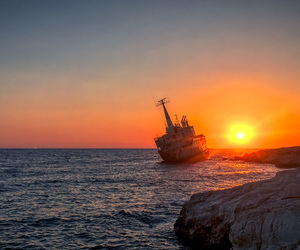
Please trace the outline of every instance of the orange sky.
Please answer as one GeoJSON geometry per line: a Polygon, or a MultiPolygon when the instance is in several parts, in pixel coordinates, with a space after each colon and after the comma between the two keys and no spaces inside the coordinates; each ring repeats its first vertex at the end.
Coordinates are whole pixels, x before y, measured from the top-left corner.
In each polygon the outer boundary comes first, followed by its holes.
{"type": "MultiPolygon", "coordinates": [[[[139,12],[127,13],[125,8],[121,15],[124,19],[114,19],[114,24],[107,16],[105,27],[96,7],[82,10],[78,8],[67,14],[72,19],[78,18],[77,11],[86,16],[85,23],[72,30],[65,19],[57,27],[51,13],[49,19],[28,23],[27,19],[12,19],[16,13],[1,18],[11,19],[30,31],[30,36],[20,30],[4,29],[7,41],[0,45],[0,53],[4,56],[1,64],[0,77],[0,147],[70,147],[74,148],[91,147],[101,148],[106,147],[155,147],[153,137],[164,133],[164,119],[161,107],[156,107],[153,101],[166,96],[172,101],[166,105],[173,120],[175,112],[180,116],[185,114],[198,133],[205,133],[209,147],[238,147],[227,136],[231,126],[241,123],[253,127],[254,136],[250,142],[242,146],[250,148],[292,146],[300,144],[300,53],[300,43],[298,6],[274,5],[272,9],[254,4],[250,15],[246,6],[239,5],[228,8],[220,3],[216,6],[202,3],[194,3],[187,7],[162,5],[157,12],[149,12],[153,6],[141,6],[139,12]],[[37,25],[49,25],[46,30],[37,25]],[[179,17],[186,17],[183,22],[179,17]]],[[[66,18],[57,14],[56,18],[66,18]]]]}
{"type": "Polygon", "coordinates": [[[114,93],[113,89],[102,90],[97,83],[86,83],[79,88],[77,93],[70,94],[66,89],[58,88],[46,90],[38,90],[28,93],[15,93],[15,100],[6,99],[7,106],[2,106],[2,117],[6,117],[1,121],[0,130],[1,146],[6,147],[154,147],[153,137],[164,133],[164,118],[162,109],[154,105],[153,99],[166,95],[172,100],[167,106],[170,114],[173,119],[176,112],[179,116],[186,114],[198,133],[205,133],[209,147],[237,147],[226,138],[231,125],[243,123],[252,127],[254,131],[254,138],[244,147],[274,147],[298,145],[300,140],[299,130],[300,126],[299,95],[299,89],[282,88],[275,71],[270,79],[264,76],[260,77],[255,75],[220,74],[197,78],[197,74],[191,72],[195,79],[190,78],[187,84],[181,85],[186,75],[177,74],[178,79],[174,79],[170,74],[170,82],[164,82],[167,86],[174,84],[175,88],[170,90],[140,89],[123,90],[114,93]],[[203,81],[211,82],[206,87],[201,86],[203,81]]]}

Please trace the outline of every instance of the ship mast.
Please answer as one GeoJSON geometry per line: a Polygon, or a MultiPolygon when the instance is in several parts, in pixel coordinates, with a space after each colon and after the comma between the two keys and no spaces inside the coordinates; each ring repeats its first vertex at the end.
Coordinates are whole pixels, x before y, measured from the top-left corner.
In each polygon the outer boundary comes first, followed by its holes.
{"type": "Polygon", "coordinates": [[[162,105],[164,110],[165,116],[167,123],[167,131],[174,128],[174,126],[170,117],[165,106],[165,103],[169,102],[165,100],[167,99],[166,98],[162,98],[164,99],[159,100],[157,104],[158,105],[162,105]]]}

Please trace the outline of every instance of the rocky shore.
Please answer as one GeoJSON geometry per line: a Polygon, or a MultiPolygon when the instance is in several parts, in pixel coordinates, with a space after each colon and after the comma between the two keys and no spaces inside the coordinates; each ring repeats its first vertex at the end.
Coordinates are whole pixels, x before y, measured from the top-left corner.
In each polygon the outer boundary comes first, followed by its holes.
{"type": "Polygon", "coordinates": [[[290,147],[274,149],[269,149],[261,150],[247,154],[247,153],[243,156],[239,157],[235,157],[235,160],[241,160],[250,162],[267,163],[275,164],[277,167],[284,168],[299,167],[300,165],[300,146],[296,147],[290,147]]]}
{"type": "Polygon", "coordinates": [[[174,225],[175,231],[179,238],[198,249],[268,249],[272,250],[287,249],[300,249],[300,168],[278,172],[274,178],[258,182],[250,183],[230,189],[200,193],[193,195],[189,201],[184,204],[179,217],[174,225]]]}

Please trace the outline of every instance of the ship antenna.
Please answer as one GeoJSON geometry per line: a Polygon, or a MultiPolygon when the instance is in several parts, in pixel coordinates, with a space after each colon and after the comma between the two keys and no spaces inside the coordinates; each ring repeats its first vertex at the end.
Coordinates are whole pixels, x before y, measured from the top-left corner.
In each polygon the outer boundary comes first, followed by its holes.
{"type": "Polygon", "coordinates": [[[175,114],[177,125],[178,126],[180,126],[179,120],[178,119],[177,114],[175,114]]]}
{"type": "Polygon", "coordinates": [[[166,100],[166,98],[163,98],[157,102],[157,106],[158,106],[162,105],[164,110],[165,116],[167,123],[167,130],[175,128],[174,127],[174,126],[170,117],[165,106],[165,103],[167,103],[170,101],[166,100]]]}
{"type": "Polygon", "coordinates": [[[168,101],[166,97],[164,98],[160,99],[162,100],[157,101],[157,105],[156,103],[157,106],[164,105],[165,103],[169,103],[169,99],[168,101]]]}

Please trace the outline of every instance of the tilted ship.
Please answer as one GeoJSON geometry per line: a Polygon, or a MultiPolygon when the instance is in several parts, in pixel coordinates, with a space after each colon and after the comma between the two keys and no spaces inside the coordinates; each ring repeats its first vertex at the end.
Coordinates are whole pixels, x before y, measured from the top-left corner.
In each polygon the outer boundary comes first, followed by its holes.
{"type": "Polygon", "coordinates": [[[171,119],[165,106],[166,98],[164,98],[157,102],[159,106],[160,104],[163,108],[167,124],[166,125],[166,134],[163,135],[154,139],[159,153],[162,159],[166,162],[174,162],[197,161],[206,160],[209,156],[209,152],[206,146],[206,140],[204,135],[196,135],[193,126],[190,126],[187,119],[184,114],[181,120],[181,125],[179,122],[176,115],[176,123],[173,124],[171,119]]]}

